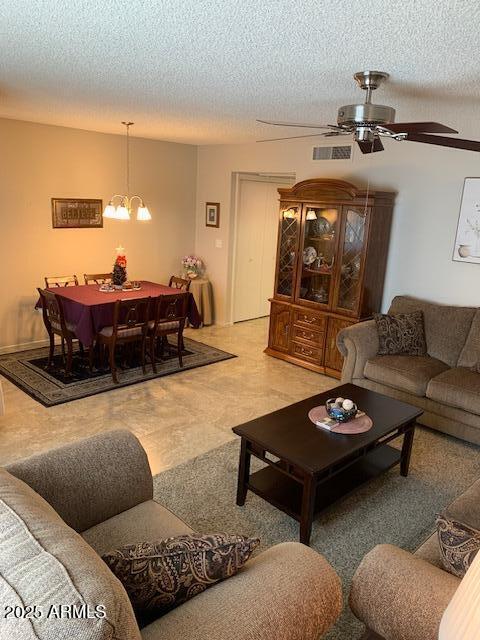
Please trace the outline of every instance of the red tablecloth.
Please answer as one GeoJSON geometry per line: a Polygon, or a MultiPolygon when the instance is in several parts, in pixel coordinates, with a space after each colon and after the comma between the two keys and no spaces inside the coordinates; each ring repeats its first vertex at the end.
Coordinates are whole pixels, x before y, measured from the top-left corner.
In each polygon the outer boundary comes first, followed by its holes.
{"type": "MultiPolygon", "coordinates": [[[[55,287],[48,289],[61,297],[66,321],[75,325],[77,338],[86,346],[90,346],[93,342],[95,336],[102,328],[112,325],[114,304],[116,300],[134,299],[146,297],[155,297],[168,294],[179,293],[178,289],[147,281],[141,281],[141,290],[132,291],[100,292],[98,284],[63,287],[55,287]]],[[[193,328],[198,328],[202,322],[193,295],[189,293],[188,319],[193,328]]],[[[37,307],[41,305],[39,300],[37,307]]]]}

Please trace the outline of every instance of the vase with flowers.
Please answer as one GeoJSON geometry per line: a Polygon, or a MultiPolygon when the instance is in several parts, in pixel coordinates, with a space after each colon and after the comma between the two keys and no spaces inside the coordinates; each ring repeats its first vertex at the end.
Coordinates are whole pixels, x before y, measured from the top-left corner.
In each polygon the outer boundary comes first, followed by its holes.
{"type": "Polygon", "coordinates": [[[199,276],[202,272],[203,264],[201,259],[193,255],[188,255],[183,257],[182,262],[183,269],[185,274],[188,278],[193,279],[199,276]]]}

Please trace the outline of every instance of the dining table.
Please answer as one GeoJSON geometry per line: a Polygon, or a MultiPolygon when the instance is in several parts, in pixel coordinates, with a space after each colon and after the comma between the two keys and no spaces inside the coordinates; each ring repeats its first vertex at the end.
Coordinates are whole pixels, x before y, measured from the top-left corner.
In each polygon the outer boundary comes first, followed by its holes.
{"type": "MultiPolygon", "coordinates": [[[[105,327],[112,325],[115,302],[119,300],[130,300],[148,297],[156,298],[162,295],[177,294],[181,293],[178,289],[150,281],[139,281],[140,285],[139,289],[124,290],[102,291],[98,284],[82,285],[63,287],[52,287],[47,289],[61,298],[66,322],[75,326],[75,333],[80,342],[87,347],[92,345],[97,334],[105,327]]],[[[202,319],[192,294],[188,293],[189,298],[187,316],[190,326],[197,328],[201,327],[202,319]]],[[[41,308],[41,300],[37,302],[36,308],[41,308]]]]}

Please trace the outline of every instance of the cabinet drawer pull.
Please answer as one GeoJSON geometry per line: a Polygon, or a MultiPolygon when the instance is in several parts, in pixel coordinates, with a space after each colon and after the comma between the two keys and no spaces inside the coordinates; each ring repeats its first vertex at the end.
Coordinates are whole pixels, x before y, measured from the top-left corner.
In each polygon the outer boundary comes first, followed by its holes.
{"type": "Polygon", "coordinates": [[[313,332],[303,331],[299,331],[299,335],[305,339],[309,340],[313,340],[315,339],[315,335],[313,332]]]}
{"type": "Polygon", "coordinates": [[[312,324],[318,322],[318,318],[314,317],[310,318],[307,316],[305,315],[300,318],[299,319],[304,322],[310,324],[312,324]]]}
{"type": "Polygon", "coordinates": [[[300,347],[300,349],[301,353],[307,356],[312,356],[314,355],[314,351],[312,349],[308,349],[303,347],[300,347]]]}

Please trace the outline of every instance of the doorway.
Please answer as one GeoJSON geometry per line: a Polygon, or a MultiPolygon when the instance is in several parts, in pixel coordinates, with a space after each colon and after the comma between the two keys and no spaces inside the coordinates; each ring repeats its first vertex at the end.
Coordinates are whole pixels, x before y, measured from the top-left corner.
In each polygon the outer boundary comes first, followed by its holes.
{"type": "Polygon", "coordinates": [[[233,322],[239,322],[269,315],[269,298],[273,296],[278,229],[278,188],[291,186],[294,182],[294,178],[289,176],[246,174],[242,174],[238,182],[235,228],[235,249],[233,287],[233,322]]]}

